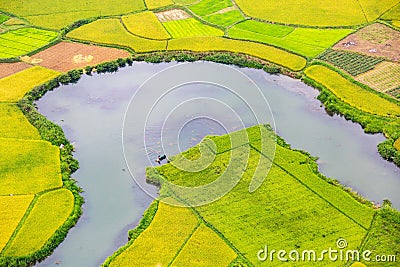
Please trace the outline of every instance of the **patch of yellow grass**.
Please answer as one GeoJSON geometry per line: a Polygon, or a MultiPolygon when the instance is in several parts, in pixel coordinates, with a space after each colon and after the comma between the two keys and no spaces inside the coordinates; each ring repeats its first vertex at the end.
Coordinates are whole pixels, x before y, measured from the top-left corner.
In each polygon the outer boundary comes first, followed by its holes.
{"type": "Polygon", "coordinates": [[[145,0],[146,5],[148,9],[155,9],[161,7],[172,5],[175,3],[171,0],[145,0]]]}
{"type": "Polygon", "coordinates": [[[0,138],[0,195],[19,194],[34,194],[49,189],[61,187],[62,185],[59,154],[59,148],[50,144],[49,142],[38,140],[26,140],[18,139],[0,138]]]}
{"type": "Polygon", "coordinates": [[[35,139],[40,140],[40,136],[36,128],[30,124],[26,118],[15,104],[0,103],[0,137],[8,138],[29,139],[35,139]]]}
{"type": "Polygon", "coordinates": [[[23,195],[21,196],[0,196],[0,241],[0,252],[1,252],[18,225],[21,220],[34,197],[33,195],[23,195]]]}
{"type": "Polygon", "coordinates": [[[304,58],[274,47],[258,43],[235,40],[219,37],[192,37],[190,38],[183,38],[170,40],[168,44],[168,50],[187,50],[204,52],[202,51],[227,51],[247,54],[264,60],[269,61],[296,71],[303,69],[306,64],[306,59],[304,58]]]}
{"type": "Polygon", "coordinates": [[[166,41],[155,40],[151,40],[139,37],[131,34],[127,32],[121,23],[119,19],[100,19],[76,29],[67,34],[67,37],[99,43],[109,44],[113,45],[117,45],[130,48],[137,52],[145,52],[165,50],[166,46],[166,41]]]}
{"type": "Polygon", "coordinates": [[[68,189],[60,189],[58,190],[49,192],[40,196],[17,234],[5,251],[4,254],[7,256],[24,256],[39,250],[54,233],[67,219],[73,210],[74,202],[74,196],[68,189]]]}
{"type": "Polygon", "coordinates": [[[189,240],[185,245],[177,257],[172,264],[172,266],[189,266],[193,267],[198,266],[198,267],[207,266],[227,266],[238,256],[216,233],[206,226],[203,223],[194,233],[189,240]]]}
{"type": "Polygon", "coordinates": [[[39,66],[34,66],[34,67],[23,70],[22,71],[7,77],[0,79],[0,102],[16,102],[20,99],[29,91],[33,88],[50,80],[58,76],[60,73],[56,71],[47,69],[39,66]]]}
{"type": "Polygon", "coordinates": [[[395,141],[394,146],[398,151],[400,151],[400,138],[399,138],[395,141]]]}
{"type": "Polygon", "coordinates": [[[178,251],[181,246],[193,231],[199,221],[189,208],[176,207],[160,202],[158,208],[157,212],[151,224],[133,243],[133,244],[111,262],[110,266],[167,266],[172,260],[174,256],[178,251]]]}
{"type": "Polygon", "coordinates": [[[163,26],[154,13],[150,12],[141,12],[143,13],[138,13],[122,17],[122,20],[127,29],[132,33],[139,36],[147,38],[162,40],[169,39],[170,36],[163,26]]]}
{"type": "Polygon", "coordinates": [[[369,113],[384,116],[400,116],[400,106],[385,99],[356,85],[343,77],[338,73],[323,66],[315,65],[310,67],[305,71],[306,75],[327,88],[343,101],[356,108],[369,113]]]}

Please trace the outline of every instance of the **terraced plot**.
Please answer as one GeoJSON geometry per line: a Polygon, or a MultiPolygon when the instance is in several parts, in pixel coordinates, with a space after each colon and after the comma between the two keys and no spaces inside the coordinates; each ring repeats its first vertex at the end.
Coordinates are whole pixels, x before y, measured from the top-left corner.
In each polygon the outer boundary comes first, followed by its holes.
{"type": "Polygon", "coordinates": [[[189,7],[190,10],[196,14],[200,16],[202,16],[209,15],[225,8],[232,7],[233,3],[229,0],[202,0],[190,6],[189,7]]]}
{"type": "Polygon", "coordinates": [[[0,79],[8,76],[23,70],[28,68],[32,66],[31,65],[23,62],[16,62],[14,63],[0,63],[0,79]]]}
{"type": "Polygon", "coordinates": [[[59,148],[54,146],[47,142],[36,140],[25,140],[4,138],[0,138],[0,195],[19,194],[34,194],[46,190],[60,187],[62,186],[59,156],[59,148]]]}
{"type": "Polygon", "coordinates": [[[226,27],[231,25],[237,22],[244,20],[244,17],[239,10],[231,10],[226,12],[220,13],[216,13],[208,15],[203,17],[203,19],[211,23],[222,26],[226,27]]]}
{"type": "Polygon", "coordinates": [[[26,118],[15,104],[0,103],[0,138],[31,139],[40,140],[40,136],[36,128],[30,124],[26,118]]]}
{"type": "Polygon", "coordinates": [[[33,195],[25,195],[21,196],[0,196],[0,233],[1,231],[0,240],[0,252],[1,252],[9,240],[9,239],[22,219],[34,197],[33,195]]]}
{"type": "Polygon", "coordinates": [[[101,19],[91,23],[78,28],[74,30],[67,34],[67,38],[68,37],[80,40],[88,41],[98,43],[113,45],[130,48],[137,52],[163,51],[166,47],[166,41],[151,40],[135,36],[127,32],[118,19],[101,19]]]}
{"type": "Polygon", "coordinates": [[[155,14],[151,12],[145,12],[141,13],[138,13],[127,16],[122,16],[122,20],[127,29],[132,33],[141,37],[153,39],[163,40],[171,38],[171,37],[165,29],[157,18],[155,14]]]}
{"type": "Polygon", "coordinates": [[[22,98],[26,93],[36,86],[44,83],[58,76],[60,73],[56,71],[47,69],[39,66],[35,66],[27,69],[7,77],[0,79],[0,102],[15,102],[22,98]]]}
{"type": "Polygon", "coordinates": [[[27,54],[36,50],[48,44],[56,39],[59,34],[56,32],[33,28],[22,28],[0,34],[0,58],[11,58],[16,57],[27,54]]]}
{"type": "Polygon", "coordinates": [[[168,50],[174,51],[175,50],[186,50],[203,52],[208,51],[227,51],[246,54],[268,61],[269,61],[288,68],[292,70],[302,70],[306,64],[305,58],[293,54],[273,47],[257,43],[229,39],[218,37],[193,37],[191,38],[183,38],[170,40],[168,44],[168,50]]]}
{"type": "Polygon", "coordinates": [[[310,67],[305,71],[306,75],[327,88],[343,101],[356,108],[369,113],[384,116],[400,116],[400,106],[376,95],[358,86],[344,78],[340,74],[325,67],[316,65],[310,67]]]}
{"type": "Polygon", "coordinates": [[[60,189],[46,193],[40,196],[26,219],[14,238],[4,252],[5,256],[23,256],[28,255],[40,249],[49,239],[60,226],[63,225],[73,210],[74,202],[74,196],[68,189],[60,189]]]}
{"type": "Polygon", "coordinates": [[[175,20],[162,23],[173,38],[191,37],[204,36],[223,36],[224,32],[222,30],[203,24],[197,20],[193,18],[190,18],[182,20],[175,20]]]}
{"type": "Polygon", "coordinates": [[[175,3],[171,0],[145,0],[146,5],[149,10],[154,9],[166,6],[172,5],[175,3]]]}
{"type": "Polygon", "coordinates": [[[386,62],[382,62],[376,66],[373,70],[367,72],[356,77],[357,80],[365,84],[378,91],[383,92],[389,91],[400,87],[400,64],[398,63],[386,62]]]}
{"type": "Polygon", "coordinates": [[[297,28],[273,24],[268,24],[252,20],[248,20],[235,25],[229,29],[229,36],[233,38],[260,42],[277,46],[308,57],[314,57],[321,53],[326,49],[344,37],[352,32],[352,30],[344,29],[323,29],[297,28]]]}

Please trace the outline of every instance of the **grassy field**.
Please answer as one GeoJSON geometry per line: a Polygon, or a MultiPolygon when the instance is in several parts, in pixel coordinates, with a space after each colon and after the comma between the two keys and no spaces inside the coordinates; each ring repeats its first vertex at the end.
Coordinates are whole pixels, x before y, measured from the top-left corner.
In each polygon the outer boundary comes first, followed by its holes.
{"type": "Polygon", "coordinates": [[[385,20],[392,20],[399,21],[400,19],[400,3],[394,7],[384,14],[383,14],[381,18],[385,20]]]}
{"type": "Polygon", "coordinates": [[[0,14],[0,24],[1,24],[9,19],[10,17],[7,16],[3,14],[0,14]]]}
{"type": "Polygon", "coordinates": [[[221,10],[225,8],[233,6],[233,3],[229,0],[202,0],[198,2],[197,2],[189,7],[190,10],[196,14],[200,16],[210,15],[211,14],[221,10]]]}
{"type": "Polygon", "coordinates": [[[166,41],[151,40],[138,37],[127,32],[118,19],[100,19],[70,32],[67,36],[71,38],[88,41],[99,43],[117,45],[130,48],[137,52],[147,52],[152,51],[165,50],[166,45],[166,41]]]}
{"type": "Polygon", "coordinates": [[[395,0],[387,0],[378,2],[371,0],[364,0],[359,2],[356,0],[346,1],[342,0],[334,2],[325,2],[322,5],[320,1],[292,0],[283,2],[276,0],[270,1],[260,0],[256,6],[253,1],[237,0],[236,2],[239,6],[247,15],[263,19],[269,21],[299,25],[322,26],[338,26],[359,25],[375,19],[385,12],[387,8],[393,6],[398,2],[395,0]],[[366,15],[365,18],[364,11],[366,15]]]}
{"type": "Polygon", "coordinates": [[[273,24],[268,24],[251,20],[247,20],[236,25],[229,29],[229,36],[234,38],[255,41],[274,45],[308,57],[314,57],[321,53],[326,49],[344,37],[352,32],[352,30],[344,29],[323,29],[297,28],[273,24]]]}
{"type": "Polygon", "coordinates": [[[237,256],[235,252],[214,232],[203,224],[193,233],[193,234],[189,240],[185,245],[171,265],[174,266],[189,266],[193,267],[214,266],[228,266],[237,256]]]}
{"type": "Polygon", "coordinates": [[[306,61],[304,58],[279,49],[261,44],[251,42],[227,39],[228,38],[214,37],[193,37],[191,38],[182,38],[169,41],[168,46],[168,50],[178,50],[207,51],[227,51],[247,54],[265,60],[269,61],[288,68],[292,70],[300,70],[304,68],[306,61]]]}
{"type": "Polygon", "coordinates": [[[340,74],[325,67],[316,65],[310,67],[305,71],[306,75],[327,88],[343,101],[356,108],[369,113],[384,116],[400,116],[400,106],[378,96],[358,86],[344,78],[340,74]]]}
{"type": "Polygon", "coordinates": [[[400,64],[391,62],[386,62],[386,61],[379,64],[372,70],[358,76],[356,79],[361,82],[368,85],[372,88],[382,92],[385,92],[390,90],[395,89],[400,87],[400,64]]]}
{"type": "Polygon", "coordinates": [[[232,10],[227,12],[222,13],[218,13],[209,15],[203,17],[203,19],[211,23],[225,27],[232,25],[232,24],[242,20],[245,19],[239,10],[232,10]]]}
{"type": "Polygon", "coordinates": [[[49,31],[33,28],[22,28],[0,34],[0,58],[10,58],[19,56],[24,55],[46,45],[57,38],[58,34],[57,32],[49,31]]]}
{"type": "Polygon", "coordinates": [[[358,53],[351,52],[347,51],[335,50],[327,50],[317,58],[330,63],[344,70],[350,74],[350,75],[355,76],[359,75],[373,69],[378,64],[384,60],[383,58],[379,58],[365,55],[358,53]]]}
{"type": "Polygon", "coordinates": [[[15,102],[22,98],[24,95],[34,87],[44,83],[58,76],[60,73],[56,71],[47,69],[39,66],[34,66],[34,67],[26,69],[13,75],[0,79],[0,102],[15,102]]]}
{"type": "Polygon", "coordinates": [[[101,16],[125,14],[131,12],[145,9],[144,1],[140,0],[119,0],[115,1],[109,0],[100,1],[90,0],[80,1],[76,0],[68,1],[59,1],[55,2],[51,0],[38,1],[22,0],[12,0],[8,1],[0,1],[0,9],[6,10],[19,16],[25,18],[35,25],[53,29],[60,29],[80,19],[101,16]]]}
{"type": "Polygon", "coordinates": [[[173,38],[191,37],[204,36],[223,36],[224,32],[222,30],[203,24],[199,21],[193,18],[188,18],[190,19],[178,20],[169,21],[163,23],[164,26],[173,38]]]}
{"type": "Polygon", "coordinates": [[[70,191],[66,189],[58,189],[60,190],[51,191],[40,196],[14,239],[12,240],[10,244],[4,252],[5,256],[20,256],[27,255],[40,249],[54,233],[67,219],[72,211],[74,204],[74,197],[70,191]]]}
{"type": "Polygon", "coordinates": [[[134,258],[134,266],[157,266],[157,264],[161,266],[167,266],[174,258],[180,248],[192,234],[199,222],[197,218],[190,209],[171,206],[164,203],[160,202],[157,212],[150,226],[121,254],[113,261],[110,266],[131,266],[134,258]]]}
{"type": "Polygon", "coordinates": [[[34,194],[46,190],[62,186],[59,156],[59,148],[54,146],[47,142],[36,140],[24,140],[0,138],[0,195],[19,194],[34,194]]]}
{"type": "Polygon", "coordinates": [[[36,128],[30,124],[26,118],[15,104],[0,103],[0,137],[3,138],[31,139],[41,140],[40,136],[36,128]]]}
{"type": "Polygon", "coordinates": [[[175,3],[171,0],[145,0],[146,5],[148,9],[155,9],[161,7],[168,6],[173,4],[175,3]]]}
{"type": "Polygon", "coordinates": [[[159,21],[155,15],[151,12],[141,12],[143,13],[138,13],[127,16],[122,16],[122,20],[127,29],[132,33],[141,37],[153,39],[163,40],[171,38],[171,37],[159,21]]]}
{"type": "Polygon", "coordinates": [[[0,234],[1,232],[0,239],[0,254],[3,249],[11,236],[20,222],[25,213],[28,208],[34,197],[33,195],[23,195],[21,196],[0,196],[0,234]]]}
{"type": "MultiPolygon", "coordinates": [[[[243,157],[247,164],[244,174],[236,187],[222,198],[209,204],[195,208],[204,219],[219,231],[254,264],[259,264],[256,253],[267,244],[272,249],[284,249],[288,251],[297,248],[304,248],[323,249],[327,246],[334,246],[337,239],[341,237],[347,239],[350,250],[359,247],[369,227],[374,213],[373,209],[359,203],[349,194],[337,186],[329,184],[312,171],[311,162],[308,157],[300,153],[278,145],[272,167],[269,172],[263,168],[269,164],[270,160],[258,152],[261,144],[253,135],[250,147],[250,158],[243,157]],[[251,194],[248,190],[251,180],[261,178],[267,176],[260,188],[251,194]]],[[[206,170],[199,172],[191,172],[179,171],[170,163],[157,168],[161,175],[175,184],[196,186],[204,183],[205,176],[210,181],[218,178],[224,170],[215,167],[221,165],[227,165],[222,162],[230,155],[230,150],[217,155],[214,162],[206,170]]],[[[228,143],[221,139],[216,143],[219,145],[228,143]]],[[[242,146],[233,150],[242,150],[246,146],[242,146]]],[[[271,264],[279,266],[279,261],[271,264]]],[[[186,198],[189,196],[178,196],[186,198]]]]}

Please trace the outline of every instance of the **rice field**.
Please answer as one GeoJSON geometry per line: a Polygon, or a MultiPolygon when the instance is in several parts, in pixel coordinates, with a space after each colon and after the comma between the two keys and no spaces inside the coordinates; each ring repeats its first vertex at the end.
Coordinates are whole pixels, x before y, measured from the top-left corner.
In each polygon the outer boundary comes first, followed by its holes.
{"type": "Polygon", "coordinates": [[[137,52],[163,51],[166,47],[166,41],[152,40],[147,39],[136,36],[131,34],[127,32],[118,19],[100,19],[76,29],[67,34],[67,37],[76,39],[98,43],[113,45],[130,48],[137,52]]]}
{"type": "Polygon", "coordinates": [[[387,10],[389,6],[393,6],[398,2],[395,0],[386,0],[377,2],[368,0],[359,1],[355,0],[346,1],[342,0],[338,1],[324,2],[322,5],[320,1],[294,0],[283,1],[275,0],[259,0],[256,6],[253,1],[237,0],[236,2],[246,15],[270,21],[298,25],[321,26],[345,26],[362,24],[377,18],[387,10]],[[366,15],[365,18],[364,11],[366,15]]]}
{"type": "Polygon", "coordinates": [[[16,102],[20,99],[29,91],[36,86],[40,85],[58,76],[60,73],[56,71],[47,69],[39,66],[34,66],[12,75],[4,78],[0,80],[0,102],[16,102]]]}
{"type": "Polygon", "coordinates": [[[209,228],[203,224],[197,228],[171,265],[174,266],[189,266],[193,267],[214,266],[228,266],[237,256],[235,252],[213,231],[209,228]]]}
{"type": "Polygon", "coordinates": [[[244,18],[240,11],[238,10],[231,10],[231,11],[220,13],[216,13],[209,15],[203,17],[203,19],[213,24],[214,24],[225,27],[229,26],[235,23],[243,20],[244,18]]]}
{"type": "Polygon", "coordinates": [[[0,239],[0,253],[8,242],[27,210],[34,197],[33,195],[24,195],[20,196],[0,196],[0,234],[1,232],[0,239]]]}
{"type": "Polygon", "coordinates": [[[153,39],[163,40],[171,38],[171,37],[163,26],[157,18],[155,14],[151,12],[141,12],[143,13],[138,13],[127,16],[123,16],[122,21],[128,30],[130,32],[140,37],[148,38],[153,39]]]}
{"type": "Polygon", "coordinates": [[[34,194],[42,191],[60,187],[62,186],[59,153],[59,148],[47,142],[38,140],[27,140],[4,138],[0,138],[0,195],[19,194],[34,194]]]}
{"type": "Polygon", "coordinates": [[[92,0],[78,1],[80,0],[62,1],[55,2],[51,0],[36,1],[26,0],[10,0],[0,2],[0,9],[6,10],[9,12],[26,19],[35,25],[47,28],[58,30],[80,19],[103,16],[126,14],[134,11],[145,10],[144,0],[106,0],[100,1],[92,0]]]}
{"type": "Polygon", "coordinates": [[[360,75],[356,77],[357,80],[365,84],[378,91],[382,92],[386,92],[400,87],[400,64],[398,63],[388,62],[386,61],[376,65],[374,69],[360,75]]]}
{"type": "Polygon", "coordinates": [[[343,77],[338,73],[320,65],[314,65],[305,70],[306,75],[324,86],[344,102],[356,108],[369,113],[384,116],[400,116],[400,106],[385,99],[356,85],[343,77]]]}
{"type": "Polygon", "coordinates": [[[11,58],[16,57],[27,54],[36,50],[48,44],[56,39],[59,34],[56,32],[33,28],[21,28],[15,30],[9,31],[0,35],[0,58],[11,58]]]}
{"type": "Polygon", "coordinates": [[[153,220],[147,229],[139,235],[139,237],[123,252],[112,261],[110,266],[132,266],[133,262],[135,266],[166,266],[171,263],[178,251],[191,235],[196,228],[199,222],[197,218],[190,209],[186,208],[176,207],[160,202],[158,208],[157,212],[153,220]]]}
{"type": "Polygon", "coordinates": [[[206,36],[222,36],[225,34],[222,30],[203,24],[199,21],[193,18],[190,18],[182,20],[174,20],[162,23],[173,38],[191,37],[206,36]]]}
{"type": "Polygon", "coordinates": [[[59,227],[63,225],[73,210],[74,202],[74,196],[68,189],[60,189],[59,190],[51,191],[39,196],[39,197],[22,226],[12,240],[10,244],[4,252],[4,256],[21,256],[28,255],[38,250],[43,246],[59,227]]]}
{"type": "Polygon", "coordinates": [[[41,138],[36,128],[30,124],[26,118],[23,114],[15,104],[0,103],[0,138],[31,139],[41,140],[41,138]]]}
{"type": "Polygon", "coordinates": [[[252,20],[248,20],[237,24],[230,28],[228,33],[230,37],[238,39],[254,41],[265,43],[280,47],[307,57],[315,57],[344,37],[352,32],[352,30],[346,29],[324,29],[298,28],[274,24],[269,24],[252,20]]]}
{"type": "Polygon", "coordinates": [[[232,7],[233,3],[229,0],[202,0],[198,2],[197,2],[190,6],[189,7],[190,10],[196,14],[200,16],[202,16],[209,15],[225,8],[232,7]]]}
{"type": "Polygon", "coordinates": [[[166,6],[172,5],[175,3],[171,0],[145,0],[146,5],[149,10],[154,9],[166,6]]]}
{"type": "Polygon", "coordinates": [[[168,50],[172,51],[189,50],[198,52],[213,51],[226,51],[247,54],[285,67],[297,71],[303,69],[306,64],[306,59],[300,56],[295,55],[277,48],[257,43],[230,39],[218,37],[194,37],[190,38],[183,38],[170,40],[168,44],[168,50]]]}

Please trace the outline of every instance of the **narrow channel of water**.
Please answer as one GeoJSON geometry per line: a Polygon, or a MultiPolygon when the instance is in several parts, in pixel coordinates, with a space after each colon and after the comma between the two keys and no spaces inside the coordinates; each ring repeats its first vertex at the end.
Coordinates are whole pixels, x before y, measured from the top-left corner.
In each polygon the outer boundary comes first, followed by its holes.
{"type": "MultiPolygon", "coordinates": [[[[119,247],[127,242],[127,231],[138,223],[144,210],[148,207],[152,200],[134,181],[127,170],[122,151],[122,121],[130,98],[144,81],[155,73],[177,63],[159,64],[135,63],[133,67],[124,68],[113,74],[83,76],[78,84],[64,86],[46,94],[38,103],[39,111],[51,120],[62,126],[67,138],[76,145],[75,157],[80,161],[80,169],[73,176],[85,191],[84,196],[86,202],[83,207],[83,215],[76,226],[69,233],[65,241],[55,250],[54,254],[37,266],[98,266],[119,247]]],[[[318,92],[296,80],[283,76],[271,76],[259,70],[240,69],[254,80],[270,103],[278,134],[295,148],[306,150],[319,158],[320,171],[327,176],[336,178],[344,184],[350,186],[368,199],[379,202],[386,198],[390,199],[396,208],[400,208],[400,169],[381,159],[375,146],[384,139],[381,135],[365,135],[360,126],[347,121],[340,117],[329,117],[315,98],[318,92]]],[[[175,146],[179,143],[182,150],[197,144],[206,134],[223,134],[226,130],[211,120],[196,120],[182,128],[179,141],[170,145],[175,146]]],[[[185,100],[190,96],[217,96],[234,106],[235,102],[229,94],[212,85],[197,89],[195,84],[191,90],[180,90],[170,96],[176,101],[185,100]]],[[[219,64],[196,62],[187,65],[187,74],[194,74],[200,71],[208,71],[222,76],[222,79],[234,80],[234,77],[224,77],[219,64]]],[[[145,179],[144,172],[148,163],[145,151],[137,151],[138,162],[142,164],[141,168],[133,170],[136,178],[145,179]]],[[[155,194],[157,189],[148,184],[145,189],[155,194]]],[[[161,125],[154,124],[154,141],[161,125]]],[[[133,129],[130,135],[134,136],[136,131],[143,131],[143,128],[133,129]]],[[[226,113],[220,116],[228,120],[232,114],[226,113]]],[[[240,125],[232,125],[227,130],[233,130],[240,125]]],[[[154,157],[160,151],[156,150],[150,156],[154,157]]],[[[272,123],[271,118],[265,118],[265,122],[272,123]]],[[[243,91],[247,88],[248,84],[243,83],[243,91]]]]}

